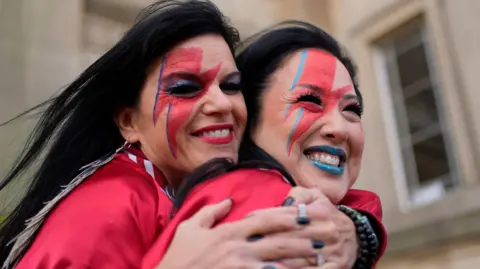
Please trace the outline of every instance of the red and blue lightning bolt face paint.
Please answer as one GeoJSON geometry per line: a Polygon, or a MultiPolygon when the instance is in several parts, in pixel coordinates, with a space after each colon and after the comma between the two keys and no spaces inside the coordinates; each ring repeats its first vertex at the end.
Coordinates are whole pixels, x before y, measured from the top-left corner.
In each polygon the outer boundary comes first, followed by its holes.
{"type": "Polygon", "coordinates": [[[324,51],[317,49],[306,49],[294,53],[285,59],[269,78],[269,82],[261,98],[262,112],[253,134],[254,142],[282,164],[293,177],[299,186],[310,188],[318,188],[334,203],[338,203],[349,189],[357,177],[360,169],[364,140],[361,119],[362,105],[354,87],[351,76],[346,67],[334,56],[324,51]]]}
{"type": "Polygon", "coordinates": [[[352,84],[339,88],[335,88],[335,80],[337,68],[337,59],[329,53],[319,50],[310,50],[306,49],[301,52],[299,64],[291,87],[289,90],[290,99],[300,101],[288,105],[285,111],[285,120],[296,114],[295,122],[291,130],[287,141],[286,150],[290,154],[293,144],[318,120],[330,111],[338,107],[339,100],[348,92],[353,90],[352,84]],[[319,103],[308,101],[308,96],[315,96],[319,103]],[[306,97],[304,102],[302,97],[306,97]]]}
{"type": "Polygon", "coordinates": [[[167,110],[165,128],[167,139],[171,154],[175,157],[177,147],[175,138],[178,131],[182,125],[189,119],[196,104],[201,97],[205,95],[221,68],[221,62],[209,69],[202,72],[203,49],[195,47],[179,48],[171,52],[162,58],[162,62],[158,79],[158,86],[153,109],[153,124],[156,124],[159,116],[165,109],[167,110]]]}

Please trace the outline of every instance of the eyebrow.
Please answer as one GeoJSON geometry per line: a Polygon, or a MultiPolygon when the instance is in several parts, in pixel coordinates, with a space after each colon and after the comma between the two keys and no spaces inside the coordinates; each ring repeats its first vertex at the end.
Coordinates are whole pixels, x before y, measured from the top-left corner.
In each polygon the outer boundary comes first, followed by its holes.
{"type": "Polygon", "coordinates": [[[360,98],[356,95],[351,94],[347,94],[341,97],[343,98],[341,99],[346,100],[356,100],[360,102],[360,98]]]}
{"type": "Polygon", "coordinates": [[[322,94],[326,93],[324,92],[326,91],[321,88],[315,85],[309,84],[297,84],[293,87],[295,88],[300,87],[304,88],[308,88],[312,90],[320,92],[322,94]]]}
{"type": "Polygon", "coordinates": [[[179,72],[174,72],[170,73],[162,78],[162,80],[167,81],[171,80],[175,78],[180,78],[189,80],[193,80],[198,81],[199,79],[199,78],[198,74],[189,72],[185,72],[181,71],[179,72]]]}
{"type": "Polygon", "coordinates": [[[233,72],[232,72],[225,76],[222,80],[223,81],[227,81],[233,79],[237,77],[241,77],[241,73],[239,71],[235,71],[233,72]]]}
{"type": "MultiPolygon", "coordinates": [[[[315,85],[309,84],[303,83],[305,84],[298,84],[294,86],[294,88],[299,87],[308,88],[312,90],[316,91],[322,94],[325,94],[325,90],[315,85]]],[[[341,98],[344,100],[356,100],[360,102],[360,98],[356,95],[352,94],[346,94],[341,98]]],[[[349,87],[351,86],[346,86],[349,87]]],[[[344,88],[346,87],[341,87],[344,88]]]]}

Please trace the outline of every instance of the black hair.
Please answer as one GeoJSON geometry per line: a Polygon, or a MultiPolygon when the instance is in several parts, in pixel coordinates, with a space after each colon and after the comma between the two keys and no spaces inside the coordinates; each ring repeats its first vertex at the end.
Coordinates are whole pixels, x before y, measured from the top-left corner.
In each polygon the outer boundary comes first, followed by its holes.
{"type": "Polygon", "coordinates": [[[157,59],[177,44],[188,39],[205,34],[215,34],[223,37],[233,54],[239,41],[239,34],[213,3],[207,0],[188,1],[164,0],[152,4],[141,12],[132,28],[125,34],[121,40],[89,67],[72,83],[56,96],[1,125],[2,126],[20,117],[41,111],[41,116],[16,162],[0,185],[0,190],[17,179],[38,160],[40,166],[29,179],[29,186],[24,197],[3,223],[0,232],[0,262],[5,260],[11,248],[7,243],[24,229],[26,220],[32,217],[44,206],[44,202],[49,201],[59,193],[61,186],[66,185],[78,174],[81,167],[113,151],[122,145],[124,141],[114,121],[115,111],[122,107],[136,107],[149,66],[157,59]]]}
{"type": "Polygon", "coordinates": [[[295,187],[295,182],[290,174],[280,163],[256,144],[251,137],[252,132],[257,125],[261,109],[261,99],[271,76],[288,56],[297,51],[310,48],[325,50],[340,60],[349,72],[357,95],[362,103],[362,97],[356,81],[356,70],[352,61],[334,38],[321,29],[309,23],[297,21],[285,21],[254,35],[244,41],[242,50],[236,58],[237,66],[242,75],[242,91],[246,104],[248,114],[246,131],[240,147],[239,158],[239,163],[235,166],[232,161],[216,159],[201,166],[185,179],[182,186],[176,196],[175,206],[179,208],[189,192],[195,185],[222,174],[241,168],[264,168],[277,170],[295,187]]]}

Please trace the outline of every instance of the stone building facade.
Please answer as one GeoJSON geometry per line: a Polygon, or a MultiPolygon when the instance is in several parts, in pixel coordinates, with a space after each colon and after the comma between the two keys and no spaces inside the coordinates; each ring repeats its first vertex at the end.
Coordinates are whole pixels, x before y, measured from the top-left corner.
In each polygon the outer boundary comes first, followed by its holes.
{"type": "MultiPolygon", "coordinates": [[[[384,209],[384,218],[389,234],[389,249],[378,268],[402,269],[407,268],[435,268],[450,269],[477,268],[480,264],[480,123],[480,107],[477,103],[480,50],[480,1],[474,0],[215,0],[217,4],[240,30],[244,37],[282,20],[297,19],[313,22],[334,35],[347,49],[358,65],[360,83],[365,102],[364,126],[366,142],[362,172],[356,187],[373,190],[381,196],[384,209]]],[[[71,80],[119,38],[128,28],[137,12],[152,0],[0,0],[0,121],[4,121],[45,99],[71,80]]],[[[0,171],[10,164],[23,141],[18,134],[30,127],[15,123],[7,127],[0,128],[0,146],[5,150],[0,155],[0,171]]]]}

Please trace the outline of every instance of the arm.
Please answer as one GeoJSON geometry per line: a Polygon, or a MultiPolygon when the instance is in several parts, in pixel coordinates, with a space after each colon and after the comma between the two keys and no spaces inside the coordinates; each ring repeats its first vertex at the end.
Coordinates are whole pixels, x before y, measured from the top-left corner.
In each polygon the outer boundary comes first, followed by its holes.
{"type": "Polygon", "coordinates": [[[269,170],[247,169],[240,169],[207,181],[198,185],[192,189],[171,221],[144,258],[142,268],[149,269],[153,268],[161,261],[167,250],[178,226],[183,222],[191,217],[206,205],[215,204],[229,197],[233,200],[232,210],[220,221],[215,224],[218,224],[240,220],[256,209],[275,207],[281,204],[292,187],[283,180],[281,175],[277,172],[269,170]]]}
{"type": "Polygon", "coordinates": [[[79,268],[137,268],[144,254],[149,247],[155,236],[158,222],[157,214],[158,196],[152,179],[127,165],[114,161],[98,171],[73,191],[66,199],[62,201],[46,220],[31,246],[19,263],[17,269],[37,268],[42,269],[79,268]]]}

